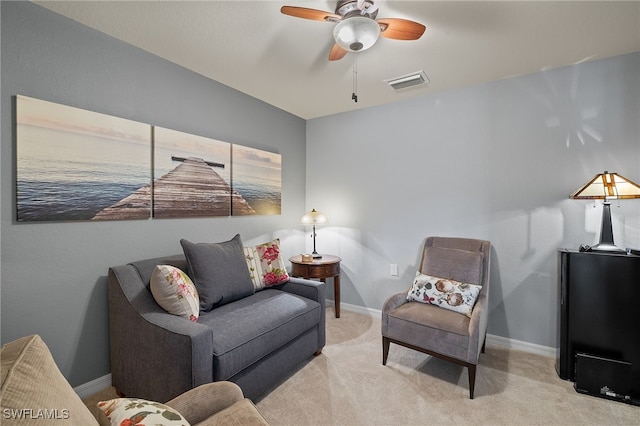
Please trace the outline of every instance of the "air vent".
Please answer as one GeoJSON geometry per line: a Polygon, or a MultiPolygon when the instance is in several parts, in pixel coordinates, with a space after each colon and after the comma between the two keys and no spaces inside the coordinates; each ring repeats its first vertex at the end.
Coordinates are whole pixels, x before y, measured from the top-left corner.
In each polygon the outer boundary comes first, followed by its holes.
{"type": "Polygon", "coordinates": [[[385,81],[392,89],[396,91],[407,88],[428,83],[429,80],[423,70],[418,72],[395,78],[391,79],[385,81]]]}

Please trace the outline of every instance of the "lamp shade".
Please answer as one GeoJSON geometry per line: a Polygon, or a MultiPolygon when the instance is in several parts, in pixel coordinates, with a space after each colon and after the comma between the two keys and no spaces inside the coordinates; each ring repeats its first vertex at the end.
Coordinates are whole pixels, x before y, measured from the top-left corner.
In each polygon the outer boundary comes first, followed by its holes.
{"type": "Polygon", "coordinates": [[[300,224],[309,226],[327,224],[328,220],[325,215],[319,212],[314,209],[304,215],[301,219],[300,224]]]}
{"type": "Polygon", "coordinates": [[[333,34],[336,42],[341,48],[351,52],[356,52],[365,50],[371,47],[377,40],[380,34],[380,26],[376,21],[368,17],[362,16],[353,16],[340,21],[334,28],[333,34]]]}
{"type": "Polygon", "coordinates": [[[616,173],[612,173],[606,172],[598,174],[571,195],[570,198],[575,199],[600,199],[604,200],[600,239],[600,243],[588,249],[594,251],[625,252],[614,244],[610,207],[610,200],[640,198],[640,186],[632,181],[616,173]]]}
{"type": "Polygon", "coordinates": [[[632,181],[616,173],[610,173],[607,171],[600,173],[595,176],[588,182],[572,194],[569,198],[576,199],[604,199],[604,200],[640,198],[640,186],[632,181]]]}

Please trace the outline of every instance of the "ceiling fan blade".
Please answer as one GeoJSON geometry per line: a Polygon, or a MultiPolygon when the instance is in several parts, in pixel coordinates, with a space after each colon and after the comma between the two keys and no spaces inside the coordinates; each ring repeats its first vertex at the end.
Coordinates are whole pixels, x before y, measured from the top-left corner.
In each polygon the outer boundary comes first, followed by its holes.
{"type": "Polygon", "coordinates": [[[341,16],[333,13],[319,10],[301,7],[291,6],[283,6],[281,9],[281,13],[295,17],[306,19],[322,21],[336,22],[342,19],[341,16]]]}
{"type": "Polygon", "coordinates": [[[334,45],[330,52],[329,57],[329,61],[334,61],[342,59],[348,52],[348,51],[342,48],[337,44],[334,44],[334,45]]]}
{"type": "Polygon", "coordinates": [[[381,30],[380,35],[386,38],[401,40],[416,40],[420,38],[427,28],[423,25],[414,21],[398,18],[384,18],[375,20],[380,24],[381,30]]]}

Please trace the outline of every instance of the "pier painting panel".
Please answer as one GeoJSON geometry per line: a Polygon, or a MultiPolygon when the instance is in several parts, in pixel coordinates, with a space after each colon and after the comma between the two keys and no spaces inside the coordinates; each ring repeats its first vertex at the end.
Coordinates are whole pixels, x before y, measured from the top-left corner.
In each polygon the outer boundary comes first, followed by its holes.
{"type": "Polygon", "coordinates": [[[155,126],[154,131],[153,211],[153,218],[209,217],[214,216],[231,216],[231,144],[213,139],[155,126]]]}
{"type": "Polygon", "coordinates": [[[16,147],[17,221],[55,221],[115,219],[148,219],[151,214],[151,196],[140,198],[138,204],[125,206],[114,214],[97,217],[100,212],[151,183],[151,165],[149,152],[151,148],[151,126],[143,123],[24,96],[16,95],[16,147]]]}
{"type": "Polygon", "coordinates": [[[232,215],[245,215],[249,214],[268,215],[281,215],[281,155],[275,153],[234,144],[232,148],[232,162],[233,166],[232,179],[232,187],[234,195],[232,207],[232,215]],[[244,209],[243,202],[249,203],[251,210],[244,209]]]}
{"type": "Polygon", "coordinates": [[[38,99],[16,95],[17,221],[119,220],[247,215],[281,215],[281,155],[261,150],[133,121],[38,99]]]}

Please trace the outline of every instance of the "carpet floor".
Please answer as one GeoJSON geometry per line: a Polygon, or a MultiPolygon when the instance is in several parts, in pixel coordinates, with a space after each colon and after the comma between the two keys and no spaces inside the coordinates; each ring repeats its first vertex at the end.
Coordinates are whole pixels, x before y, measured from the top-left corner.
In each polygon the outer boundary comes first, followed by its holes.
{"type": "MultiPolygon", "coordinates": [[[[343,310],[339,319],[334,318],[333,308],[327,309],[327,343],[321,355],[312,359],[256,404],[267,420],[274,425],[489,425],[640,425],[640,408],[626,404],[576,393],[572,383],[559,378],[554,367],[555,359],[547,357],[488,345],[485,353],[481,355],[476,378],[475,400],[469,400],[467,370],[457,365],[392,344],[386,366],[382,366],[380,319],[343,310]]],[[[114,397],[113,387],[85,399],[85,403],[92,409],[97,401],[114,397]]]]}

